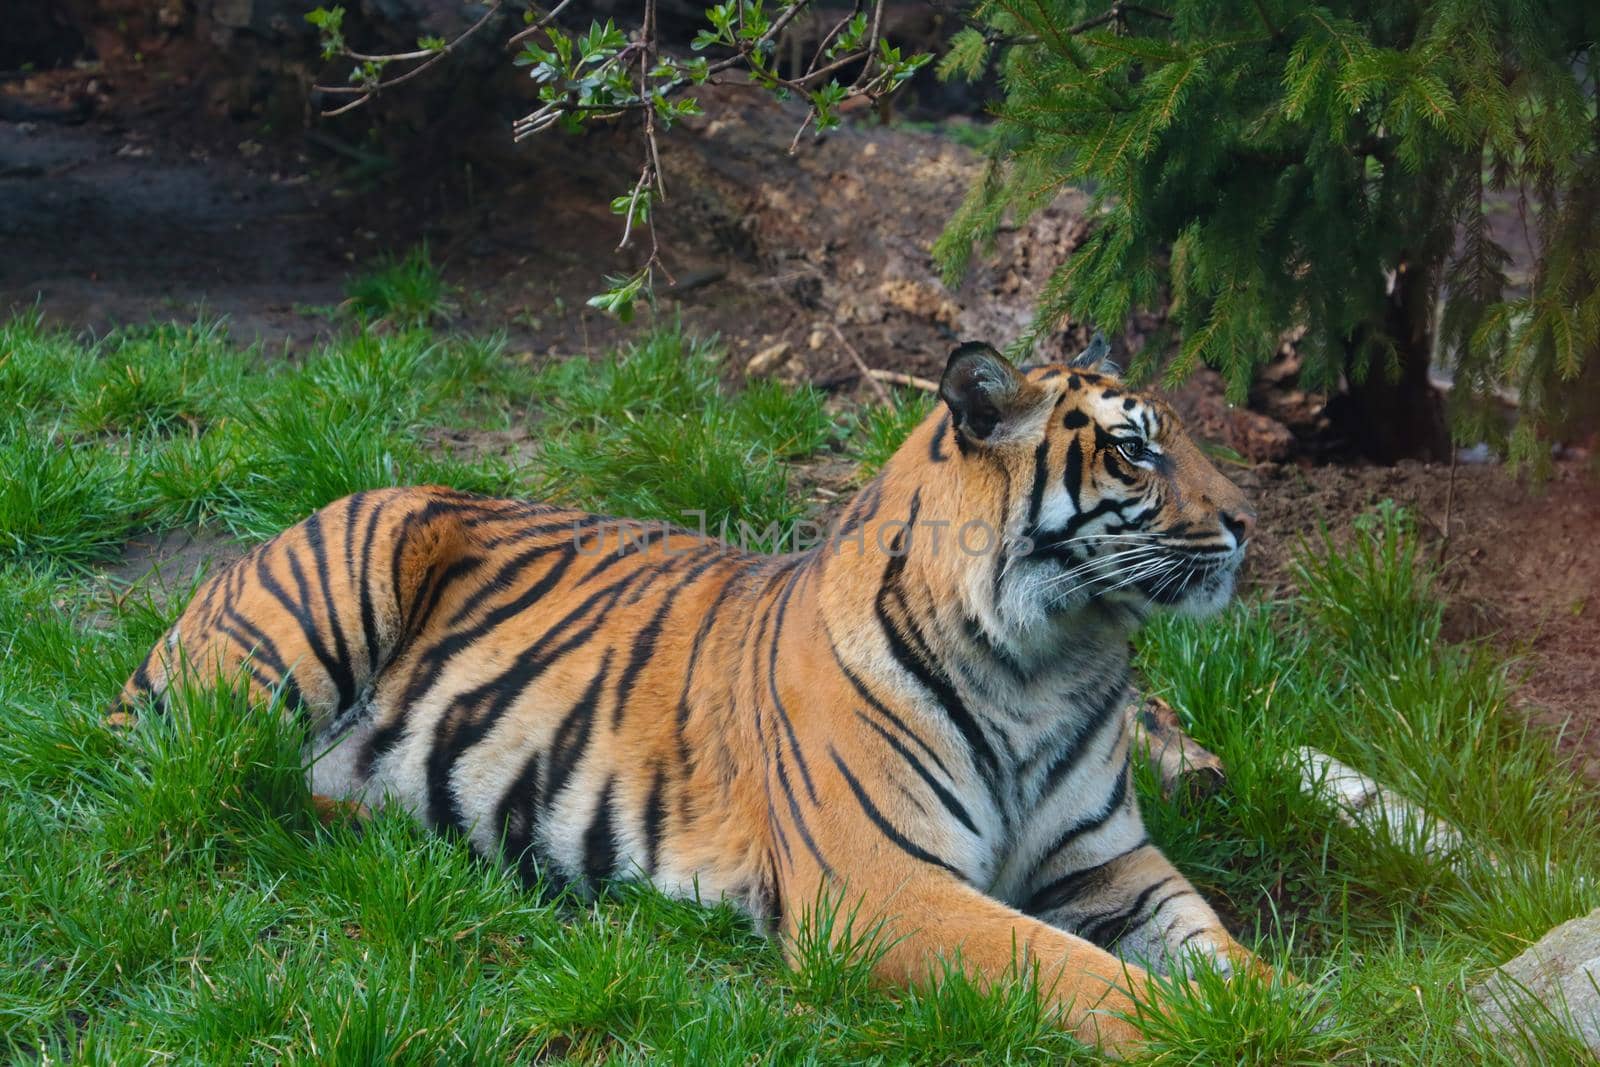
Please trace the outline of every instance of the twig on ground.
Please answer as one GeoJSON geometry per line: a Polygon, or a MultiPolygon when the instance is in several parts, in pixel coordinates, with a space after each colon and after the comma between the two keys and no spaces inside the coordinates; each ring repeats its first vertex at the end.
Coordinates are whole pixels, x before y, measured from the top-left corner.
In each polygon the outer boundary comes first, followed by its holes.
{"type": "Polygon", "coordinates": [[[866,372],[869,378],[881,382],[914,388],[926,392],[937,393],[939,389],[938,383],[926,378],[895,371],[878,369],[871,369],[866,372]]]}
{"type": "Polygon", "coordinates": [[[851,359],[856,365],[884,404],[892,404],[892,398],[888,391],[878,379],[860,355],[844,336],[836,324],[830,322],[829,326],[835,337],[851,359]]]}

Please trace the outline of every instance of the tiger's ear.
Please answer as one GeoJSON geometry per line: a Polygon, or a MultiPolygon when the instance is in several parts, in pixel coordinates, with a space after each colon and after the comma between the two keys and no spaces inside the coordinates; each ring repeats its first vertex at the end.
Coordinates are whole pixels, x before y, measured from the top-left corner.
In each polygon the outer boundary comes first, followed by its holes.
{"type": "Polygon", "coordinates": [[[1072,360],[1068,365],[1074,369],[1099,372],[1114,375],[1119,374],[1119,368],[1113,363],[1109,361],[1110,345],[1103,332],[1097,330],[1091,339],[1090,346],[1072,360]]]}
{"type": "Polygon", "coordinates": [[[952,351],[940,383],[940,396],[950,409],[956,428],[970,440],[985,442],[1003,438],[1010,423],[1031,411],[1041,398],[1043,392],[990,345],[980,342],[966,342],[952,351]]]}

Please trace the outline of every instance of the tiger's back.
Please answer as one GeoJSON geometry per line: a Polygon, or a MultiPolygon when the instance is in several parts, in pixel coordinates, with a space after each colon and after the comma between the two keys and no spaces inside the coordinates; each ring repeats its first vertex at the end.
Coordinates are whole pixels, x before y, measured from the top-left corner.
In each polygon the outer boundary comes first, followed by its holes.
{"type": "Polygon", "coordinates": [[[162,697],[171,671],[242,672],[263,700],[276,692],[308,728],[312,789],[320,795],[402,805],[437,830],[467,835],[482,854],[503,857],[528,879],[552,886],[643,875],[667,889],[731,897],[765,918],[774,916],[776,889],[759,827],[765,811],[741,784],[760,774],[754,741],[705,708],[734,705],[740,698],[725,669],[744,629],[725,624],[746,617],[800,567],[803,557],[758,558],[695,532],[429,487],[363,492],[331,505],[249,553],[200,587],[190,606],[126,686],[124,703],[162,697]]]}

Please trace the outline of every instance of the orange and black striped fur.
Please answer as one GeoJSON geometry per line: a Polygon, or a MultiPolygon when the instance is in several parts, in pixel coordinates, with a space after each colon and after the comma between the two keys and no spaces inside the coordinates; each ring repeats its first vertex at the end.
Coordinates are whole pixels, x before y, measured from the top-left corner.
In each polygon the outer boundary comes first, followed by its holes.
{"type": "Polygon", "coordinates": [[[1022,955],[1040,970],[1067,1027],[1109,1048],[1137,1042],[1130,993],[1144,989],[1142,966],[1176,971],[1198,956],[1231,968],[1256,964],[1145,835],[1131,788],[1123,711],[1131,631],[1156,607],[1208,612],[1227,600],[1254,520],[1240,492],[1201,455],[1169,408],[1098,369],[1098,350],[1067,364],[1019,372],[985,344],[955,350],[940,385],[943,402],[849,506],[825,542],[805,552],[760,557],[682,530],[430,487],[365,492],[330,505],[211,578],[124,690],[129,705],[159,706],[173,670],[243,669],[263,696],[281,691],[307,724],[315,793],[403,808],[547,887],[643,877],[668,893],[733,899],[775,932],[789,933],[824,889],[884,923],[892,944],[879,965],[886,982],[918,982],[955,957],[981,981],[1000,980],[1022,955]]]}

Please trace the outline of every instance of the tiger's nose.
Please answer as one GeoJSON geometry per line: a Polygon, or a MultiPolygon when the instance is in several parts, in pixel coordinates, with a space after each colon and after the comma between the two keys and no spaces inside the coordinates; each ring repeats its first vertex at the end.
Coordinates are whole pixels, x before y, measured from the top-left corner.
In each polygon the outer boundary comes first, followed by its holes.
{"type": "Polygon", "coordinates": [[[1225,528],[1232,534],[1237,542],[1242,545],[1251,535],[1255,529],[1257,518],[1254,510],[1243,508],[1231,512],[1227,511],[1220,512],[1220,520],[1225,528]]]}

